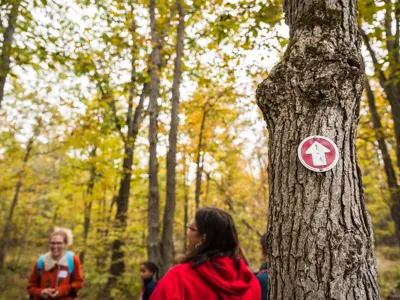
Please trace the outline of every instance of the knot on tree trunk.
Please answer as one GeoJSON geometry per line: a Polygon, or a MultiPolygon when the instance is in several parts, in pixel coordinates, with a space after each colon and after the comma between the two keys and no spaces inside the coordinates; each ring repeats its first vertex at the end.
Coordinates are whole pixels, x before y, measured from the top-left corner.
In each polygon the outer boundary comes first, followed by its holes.
{"type": "Polygon", "coordinates": [[[257,102],[269,124],[281,118],[282,113],[287,114],[288,110],[293,111],[297,114],[312,115],[331,106],[345,107],[345,101],[349,100],[349,95],[357,95],[351,97],[353,102],[361,95],[363,88],[362,74],[364,70],[361,57],[358,53],[356,45],[350,45],[346,43],[338,43],[336,39],[325,35],[319,30],[305,31],[290,43],[282,61],[272,69],[268,78],[257,87],[257,102]]]}

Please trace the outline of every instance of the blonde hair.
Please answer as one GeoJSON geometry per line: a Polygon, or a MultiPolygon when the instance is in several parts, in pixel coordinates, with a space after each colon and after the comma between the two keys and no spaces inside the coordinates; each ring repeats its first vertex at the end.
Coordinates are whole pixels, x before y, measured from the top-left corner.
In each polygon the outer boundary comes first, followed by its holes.
{"type": "Polygon", "coordinates": [[[68,245],[68,236],[66,232],[62,230],[57,230],[53,232],[50,236],[50,240],[55,236],[62,236],[65,244],[68,245]]]}

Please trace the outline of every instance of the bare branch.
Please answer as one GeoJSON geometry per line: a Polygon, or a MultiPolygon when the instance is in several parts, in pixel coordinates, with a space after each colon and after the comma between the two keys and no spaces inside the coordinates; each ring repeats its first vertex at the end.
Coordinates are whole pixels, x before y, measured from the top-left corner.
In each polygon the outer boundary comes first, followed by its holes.
{"type": "MultiPolygon", "coordinates": [[[[233,200],[226,189],[216,180],[213,178],[211,176],[210,172],[204,171],[203,169],[203,171],[206,175],[208,179],[215,183],[220,192],[225,196],[224,202],[228,205],[229,209],[234,213],[236,213],[236,210],[233,204],[234,202],[233,200]]],[[[251,230],[255,232],[261,237],[262,235],[262,233],[248,222],[246,219],[241,217],[242,218],[240,218],[243,223],[247,227],[251,230]]]]}
{"type": "Polygon", "coordinates": [[[386,7],[384,20],[386,36],[386,44],[388,52],[392,52],[395,48],[394,47],[395,42],[394,41],[392,29],[393,18],[392,17],[392,5],[391,0],[385,0],[386,7]]]}
{"type": "Polygon", "coordinates": [[[144,105],[144,101],[147,96],[149,92],[149,90],[150,84],[146,82],[143,86],[143,87],[139,102],[135,110],[134,116],[132,121],[131,132],[133,139],[136,139],[136,137],[138,133],[140,125],[144,119],[143,110],[144,105]]]}
{"type": "Polygon", "coordinates": [[[54,148],[47,151],[41,152],[37,152],[32,154],[32,156],[39,156],[52,154],[57,151],[61,149],[62,147],[60,146],[58,146],[54,148]]]}
{"type": "Polygon", "coordinates": [[[135,68],[136,57],[139,51],[138,44],[136,40],[136,28],[137,28],[134,15],[134,7],[135,6],[131,5],[132,18],[132,22],[130,30],[131,35],[132,39],[131,58],[131,80],[129,85],[128,106],[128,111],[126,123],[128,127],[128,138],[129,140],[129,135],[132,130],[132,120],[133,102],[135,86],[136,66],[135,68]]]}
{"type": "MultiPolygon", "coordinates": [[[[5,11],[7,9],[6,0],[1,0],[0,3],[0,11],[5,11]]],[[[0,32],[3,32],[5,28],[2,22],[2,20],[0,17],[0,32]]]]}
{"type": "Polygon", "coordinates": [[[394,47],[396,63],[399,64],[400,62],[400,48],[399,50],[400,42],[399,43],[400,35],[400,1],[398,1],[396,2],[395,11],[395,23],[396,29],[394,41],[394,47]]]}
{"type": "Polygon", "coordinates": [[[110,96],[107,100],[107,104],[109,105],[112,110],[114,118],[115,124],[117,128],[119,134],[124,143],[125,144],[126,144],[126,140],[125,136],[122,131],[122,127],[119,121],[119,120],[116,109],[115,101],[114,97],[110,96]]]}
{"type": "Polygon", "coordinates": [[[360,26],[359,28],[360,32],[363,38],[365,46],[367,47],[368,52],[369,52],[373,62],[375,71],[378,75],[379,77],[379,81],[383,89],[384,88],[385,90],[387,79],[382,70],[380,67],[375,51],[372,49],[368,35],[365,32],[360,26]]]}
{"type": "Polygon", "coordinates": [[[262,233],[256,228],[250,224],[243,218],[242,217],[242,221],[246,227],[247,227],[251,230],[255,232],[260,238],[262,235],[262,233]]]}
{"type": "Polygon", "coordinates": [[[100,76],[97,70],[96,64],[92,61],[93,64],[95,68],[95,77],[97,78],[98,82],[97,81],[97,86],[100,91],[102,95],[102,100],[106,101],[112,111],[116,127],[121,138],[124,144],[126,145],[126,140],[125,136],[122,131],[122,127],[119,121],[119,120],[116,109],[115,100],[111,93],[110,93],[103,88],[101,83],[100,80],[100,76]]]}
{"type": "Polygon", "coordinates": [[[160,41],[160,49],[162,49],[164,45],[166,36],[167,36],[169,30],[171,25],[171,23],[176,11],[178,8],[179,0],[175,1],[174,5],[171,10],[167,23],[161,36],[160,41]]]}

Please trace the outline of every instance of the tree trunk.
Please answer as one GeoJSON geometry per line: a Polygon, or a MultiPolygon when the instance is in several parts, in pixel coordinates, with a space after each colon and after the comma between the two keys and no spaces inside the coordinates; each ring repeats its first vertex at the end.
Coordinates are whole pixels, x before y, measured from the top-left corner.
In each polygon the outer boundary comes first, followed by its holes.
{"type": "Polygon", "coordinates": [[[103,210],[101,219],[102,221],[102,228],[98,228],[97,232],[99,241],[103,241],[101,246],[101,252],[97,255],[96,260],[96,269],[102,272],[104,272],[108,258],[108,252],[109,248],[108,240],[108,236],[111,223],[111,216],[114,206],[116,202],[117,195],[114,195],[111,200],[111,202],[107,213],[107,209],[106,207],[107,201],[105,197],[102,201],[103,210]]]}
{"type": "MultiPolygon", "coordinates": [[[[132,136],[130,132],[127,144],[125,147],[123,166],[123,176],[121,180],[118,195],[116,199],[117,208],[116,217],[114,228],[118,237],[113,241],[112,248],[111,263],[110,272],[111,276],[108,285],[109,286],[113,284],[117,278],[121,276],[125,271],[124,252],[123,248],[125,244],[123,236],[127,227],[127,217],[129,200],[133,158],[136,135],[132,136]]],[[[138,110],[141,115],[143,108],[143,103],[140,103],[136,109],[135,115],[138,110]]]]}
{"type": "Polygon", "coordinates": [[[164,211],[163,223],[162,246],[162,256],[161,277],[173,266],[173,254],[174,250],[173,239],[173,229],[176,201],[176,158],[177,138],[179,118],[178,119],[180,95],[180,85],[182,77],[182,60],[184,44],[184,32],[185,28],[184,19],[183,0],[178,2],[179,21],[177,30],[176,55],[174,65],[174,79],[172,89],[172,94],[171,123],[169,135],[169,150],[167,156],[167,168],[166,191],[166,203],[164,211]]]}
{"type": "Polygon", "coordinates": [[[290,38],[287,50],[281,62],[273,68],[269,76],[257,89],[257,100],[266,120],[270,132],[269,139],[268,171],[270,188],[268,232],[268,245],[270,261],[270,282],[269,299],[336,299],[345,300],[380,299],[375,265],[373,232],[369,216],[364,204],[362,181],[356,158],[355,144],[359,107],[363,86],[363,72],[357,21],[357,4],[355,0],[333,1],[286,0],[284,7],[287,22],[290,28],[290,38]],[[322,135],[332,139],[337,145],[340,152],[339,161],[335,168],[325,173],[312,172],[304,167],[297,158],[297,148],[303,139],[315,135],[322,135]]]}
{"type": "Polygon", "coordinates": [[[148,230],[149,230],[147,242],[148,259],[154,262],[159,266],[161,261],[159,243],[160,224],[159,219],[159,195],[158,172],[157,144],[158,120],[158,104],[160,77],[160,65],[161,61],[159,36],[155,16],[155,9],[156,5],[155,0],[150,0],[151,38],[153,48],[151,56],[150,87],[150,94],[149,115],[150,119],[149,132],[149,184],[148,207],[148,230]]]}
{"type": "Polygon", "coordinates": [[[365,78],[365,84],[368,103],[369,109],[371,113],[373,125],[373,129],[374,128],[379,149],[382,155],[382,159],[384,163],[384,168],[389,189],[390,193],[391,201],[390,205],[391,215],[394,221],[395,225],[395,232],[398,244],[400,244],[400,191],[395,171],[393,165],[386,143],[384,133],[383,134],[384,129],[381,124],[381,120],[376,106],[375,99],[374,95],[367,78],[365,78]]]}
{"type": "Polygon", "coordinates": [[[200,205],[201,186],[202,168],[203,167],[201,163],[202,158],[203,138],[203,134],[205,126],[206,114],[207,116],[208,110],[204,107],[202,119],[200,127],[199,139],[197,151],[196,162],[196,180],[195,201],[195,205],[196,209],[198,209],[200,205]]]}
{"type": "MultiPolygon", "coordinates": [[[[118,195],[116,199],[117,208],[116,217],[114,225],[114,229],[117,237],[112,244],[112,248],[110,274],[109,280],[104,291],[105,297],[109,297],[110,288],[125,271],[124,252],[125,239],[124,235],[127,227],[127,217],[131,184],[132,166],[133,162],[135,142],[137,137],[140,126],[143,120],[143,113],[144,101],[147,95],[148,89],[148,83],[144,83],[139,102],[132,117],[134,90],[136,83],[136,70],[135,66],[138,50],[136,44],[136,25],[133,19],[131,31],[133,46],[131,53],[131,79],[129,91],[128,106],[128,110],[126,122],[128,128],[127,139],[123,137],[124,143],[124,156],[122,170],[123,175],[120,184],[118,195]]],[[[123,135],[121,131],[119,132],[123,135]]]]}
{"type": "MultiPolygon", "coordinates": [[[[90,169],[90,176],[85,197],[84,210],[84,219],[83,246],[83,250],[80,252],[79,257],[82,265],[83,263],[84,265],[86,251],[87,249],[87,241],[90,228],[91,214],[93,200],[92,198],[96,177],[96,169],[94,164],[93,164],[90,169]]],[[[93,160],[96,156],[97,147],[95,146],[90,153],[90,159],[93,160]]]]}
{"type": "Polygon", "coordinates": [[[188,179],[188,168],[187,164],[186,157],[182,158],[184,159],[184,220],[183,235],[184,239],[183,244],[183,253],[186,253],[187,249],[187,245],[186,226],[189,222],[188,218],[188,214],[189,196],[189,188],[187,183],[188,179]]]}
{"type": "Polygon", "coordinates": [[[0,58],[0,108],[4,97],[4,90],[7,76],[10,70],[10,60],[12,52],[12,46],[14,35],[18,14],[18,11],[21,1],[17,0],[12,2],[13,4],[10,13],[8,17],[8,26],[5,31],[3,38],[2,52],[0,58]]]}
{"type": "Polygon", "coordinates": [[[19,195],[23,184],[23,179],[25,172],[25,168],[30,157],[33,145],[35,139],[39,133],[39,124],[35,131],[34,136],[31,137],[28,142],[25,155],[24,157],[21,171],[17,174],[18,180],[15,186],[15,190],[8,217],[3,232],[3,236],[0,242],[0,270],[2,270],[4,266],[6,253],[10,237],[10,233],[12,225],[14,213],[16,207],[19,199],[19,195]]]}

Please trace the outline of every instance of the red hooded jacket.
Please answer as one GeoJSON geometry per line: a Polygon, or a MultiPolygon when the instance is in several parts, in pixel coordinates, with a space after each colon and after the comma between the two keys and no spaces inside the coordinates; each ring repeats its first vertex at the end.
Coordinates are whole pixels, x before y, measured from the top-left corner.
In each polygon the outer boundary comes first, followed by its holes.
{"type": "Polygon", "coordinates": [[[196,268],[192,268],[190,263],[186,263],[178,265],[169,270],[157,286],[149,300],[246,300],[256,300],[261,299],[261,291],[259,282],[244,262],[240,259],[239,271],[235,271],[234,262],[231,258],[225,256],[216,258],[213,263],[208,261],[202,265],[196,268]]]}

